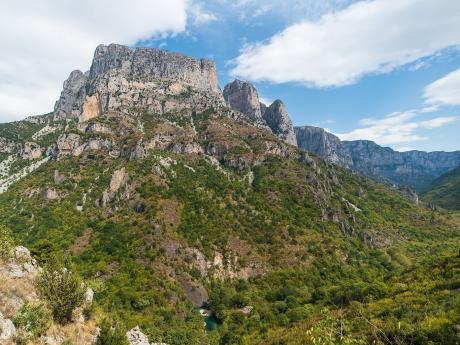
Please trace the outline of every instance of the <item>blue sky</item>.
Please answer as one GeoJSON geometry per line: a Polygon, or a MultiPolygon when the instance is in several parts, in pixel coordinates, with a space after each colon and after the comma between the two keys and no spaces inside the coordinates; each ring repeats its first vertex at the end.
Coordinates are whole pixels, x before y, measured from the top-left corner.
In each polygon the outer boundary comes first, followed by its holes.
{"type": "MultiPolygon", "coordinates": [[[[31,47],[27,59],[16,56],[26,48],[17,44],[20,37],[6,37],[5,27],[0,26],[0,43],[9,48],[12,56],[0,57],[0,120],[6,121],[23,117],[33,110],[51,110],[63,81],[73,68],[88,69],[95,44],[116,42],[136,46],[150,46],[212,59],[217,63],[221,87],[236,77],[253,82],[263,100],[272,101],[278,98],[283,100],[295,125],[314,125],[323,127],[345,139],[371,139],[382,145],[403,150],[460,150],[460,71],[460,34],[460,3],[452,0],[375,0],[363,1],[341,0],[216,0],[212,1],[186,0],[135,0],[128,6],[116,1],[101,0],[101,8],[109,5],[111,13],[99,18],[79,18],[75,8],[65,8],[60,1],[44,0],[40,8],[31,9],[34,16],[42,10],[43,17],[37,16],[34,31],[23,32],[40,42],[31,47]],[[40,22],[55,24],[59,29],[63,47],[56,48],[56,30],[37,30],[40,22]],[[65,28],[57,18],[66,18],[75,22],[73,27],[65,28]],[[23,69],[29,73],[22,78],[16,78],[23,69]],[[31,77],[42,82],[30,83],[31,77]],[[47,61],[54,63],[48,70],[47,61]],[[12,82],[12,76],[22,82],[12,82]],[[16,62],[24,60],[25,67],[16,62]]],[[[0,21],[12,26],[24,16],[24,8],[12,6],[23,1],[18,0],[2,10],[11,12],[0,21]]]]}

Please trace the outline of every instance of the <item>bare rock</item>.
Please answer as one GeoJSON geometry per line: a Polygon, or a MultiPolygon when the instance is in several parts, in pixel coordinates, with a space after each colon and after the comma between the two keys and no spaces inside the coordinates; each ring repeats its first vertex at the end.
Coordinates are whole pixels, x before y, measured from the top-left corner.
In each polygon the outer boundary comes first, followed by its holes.
{"type": "Polygon", "coordinates": [[[79,117],[79,121],[80,123],[85,122],[100,115],[103,111],[102,106],[102,102],[99,93],[95,93],[95,94],[91,96],[87,96],[83,104],[83,107],[81,115],[79,117]]]}
{"type": "Polygon", "coordinates": [[[17,147],[16,143],[13,142],[5,138],[1,137],[0,138],[0,153],[4,153],[9,154],[13,153],[16,151],[17,147]]]}
{"type": "Polygon", "coordinates": [[[263,117],[267,124],[275,135],[289,144],[297,147],[297,142],[296,137],[292,123],[290,118],[286,110],[284,103],[280,100],[276,100],[267,108],[263,114],[263,117]]]}
{"type": "Polygon", "coordinates": [[[66,133],[68,134],[64,134],[60,135],[56,143],[58,157],[60,157],[72,155],[76,155],[80,152],[76,149],[80,146],[80,137],[78,134],[72,133],[66,133]]]}
{"type": "Polygon", "coordinates": [[[60,197],[59,196],[57,192],[54,188],[45,188],[42,193],[44,199],[47,200],[56,200],[60,197]]]}
{"type": "Polygon", "coordinates": [[[148,337],[140,330],[139,326],[136,326],[136,327],[130,330],[126,333],[126,335],[130,344],[131,345],[150,345],[148,339],[148,337]]]}
{"type": "Polygon", "coordinates": [[[112,194],[113,193],[117,192],[128,180],[129,179],[129,175],[125,172],[125,168],[123,167],[120,169],[115,170],[113,174],[110,183],[109,190],[112,194]]]}
{"type": "Polygon", "coordinates": [[[12,340],[16,333],[16,329],[13,323],[10,319],[6,319],[4,318],[2,313],[0,311],[0,343],[4,343],[2,342],[5,341],[12,340]]]}
{"type": "Polygon", "coordinates": [[[84,98],[84,86],[87,80],[87,76],[82,72],[78,70],[74,70],[70,75],[64,83],[62,92],[58,101],[56,102],[54,110],[54,119],[63,119],[72,117],[79,114],[79,108],[80,104],[84,98]]]}
{"type": "Polygon", "coordinates": [[[223,92],[224,98],[229,108],[236,110],[242,113],[247,116],[249,120],[256,121],[262,121],[262,115],[260,106],[259,97],[256,88],[251,84],[237,79],[232,82],[226,85],[223,92]]]}
{"type": "Polygon", "coordinates": [[[22,159],[28,160],[32,160],[40,158],[42,155],[42,151],[40,145],[36,143],[32,142],[25,142],[22,151],[22,159]]]}

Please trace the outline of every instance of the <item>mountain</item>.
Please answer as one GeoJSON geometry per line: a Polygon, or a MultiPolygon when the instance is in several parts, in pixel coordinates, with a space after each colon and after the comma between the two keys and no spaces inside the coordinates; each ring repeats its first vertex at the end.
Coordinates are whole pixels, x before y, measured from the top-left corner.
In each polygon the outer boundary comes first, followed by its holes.
{"type": "MultiPolygon", "coordinates": [[[[151,48],[130,49],[119,45],[98,46],[89,72],[72,72],[52,113],[0,126],[0,250],[5,242],[4,229],[10,229],[16,242],[26,246],[48,275],[49,285],[38,279],[39,294],[56,280],[74,273],[77,277],[71,285],[75,291],[86,285],[94,291],[93,303],[77,318],[65,313],[64,330],[84,331],[83,325],[100,326],[100,337],[117,333],[120,345],[128,339],[131,345],[165,343],[170,345],[211,344],[454,344],[459,342],[458,326],[460,318],[458,234],[460,223],[458,215],[418,205],[398,191],[288,144],[289,121],[283,105],[276,100],[269,108],[259,104],[260,113],[254,113],[258,99],[248,85],[220,92],[213,63],[151,48]]],[[[43,327],[28,339],[33,343],[70,344],[59,326],[43,327]]],[[[14,314],[2,309],[8,320],[22,320],[23,328],[41,318],[35,313],[14,314]]],[[[55,297],[67,302],[65,293],[72,295],[73,290],[54,289],[55,297]]],[[[54,296],[48,292],[45,306],[56,311],[54,296]]]]}
{"type": "Polygon", "coordinates": [[[423,194],[423,199],[435,205],[440,206],[447,209],[456,210],[460,210],[460,166],[455,169],[443,175],[435,180],[427,189],[423,194]]]}
{"type": "Polygon", "coordinates": [[[383,182],[403,186],[410,186],[421,192],[436,178],[453,169],[460,163],[460,151],[450,152],[431,152],[415,151],[399,152],[387,147],[380,146],[371,141],[364,140],[350,141],[342,141],[334,135],[316,127],[305,126],[303,127],[295,127],[298,147],[317,154],[329,161],[355,170],[364,175],[383,182]]]}

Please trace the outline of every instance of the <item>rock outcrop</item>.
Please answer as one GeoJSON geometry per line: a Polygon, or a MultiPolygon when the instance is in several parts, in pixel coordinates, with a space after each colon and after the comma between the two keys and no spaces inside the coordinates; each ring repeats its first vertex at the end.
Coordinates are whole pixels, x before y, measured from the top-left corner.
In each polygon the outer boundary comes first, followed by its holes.
{"type": "Polygon", "coordinates": [[[321,128],[308,126],[294,128],[296,134],[298,147],[305,150],[316,154],[333,163],[355,170],[360,173],[379,181],[401,186],[411,186],[418,191],[422,190],[436,178],[458,166],[460,162],[460,151],[452,152],[431,152],[415,151],[399,152],[387,147],[382,147],[371,141],[364,140],[350,141],[342,141],[337,137],[321,128]]]}
{"type": "Polygon", "coordinates": [[[235,79],[234,81],[228,84],[224,88],[223,95],[226,102],[229,108],[236,110],[242,113],[248,117],[252,121],[262,121],[262,115],[259,98],[256,88],[250,83],[235,79]]]}
{"type": "Polygon", "coordinates": [[[80,93],[84,92],[83,88],[88,79],[86,74],[78,70],[73,70],[66,81],[64,82],[62,91],[59,100],[55,103],[54,113],[55,119],[62,119],[67,118],[74,117],[79,115],[78,100],[84,96],[80,93]]]}
{"type": "Polygon", "coordinates": [[[316,154],[322,157],[328,161],[342,166],[350,168],[354,165],[350,154],[339,138],[332,134],[327,132],[322,128],[310,126],[294,127],[298,147],[305,150],[316,154]]]}
{"type": "Polygon", "coordinates": [[[284,103],[280,100],[276,100],[264,111],[263,116],[264,120],[271,129],[273,133],[286,142],[291,145],[297,146],[296,135],[293,128],[291,120],[286,110],[284,103]]]}
{"type": "Polygon", "coordinates": [[[263,103],[260,102],[257,90],[251,83],[236,79],[224,87],[223,95],[228,107],[241,113],[250,121],[260,125],[268,127],[274,134],[287,143],[291,145],[297,146],[295,135],[291,120],[282,101],[277,100],[268,107],[263,103]]]}
{"type": "Polygon", "coordinates": [[[22,159],[28,160],[32,160],[40,158],[42,154],[41,148],[39,144],[32,142],[25,142],[22,151],[22,159]]]}
{"type": "Polygon", "coordinates": [[[73,71],[64,84],[64,88],[59,99],[56,103],[54,113],[54,119],[78,117],[80,122],[84,122],[106,111],[140,107],[145,108],[155,113],[177,112],[185,110],[192,111],[201,111],[206,109],[207,104],[211,103],[225,105],[218,84],[216,68],[212,61],[203,59],[195,59],[181,54],[164,51],[153,48],[137,48],[133,50],[126,46],[112,44],[107,46],[101,45],[96,48],[93,61],[89,72],[73,71]],[[200,95],[196,95],[192,90],[199,91],[200,95]],[[177,98],[182,95],[182,99],[177,98]]]}

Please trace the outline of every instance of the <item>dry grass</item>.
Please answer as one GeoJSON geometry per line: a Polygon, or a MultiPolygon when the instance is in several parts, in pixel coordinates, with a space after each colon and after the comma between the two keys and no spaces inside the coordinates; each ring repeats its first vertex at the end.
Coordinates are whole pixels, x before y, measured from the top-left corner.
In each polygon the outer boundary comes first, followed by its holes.
{"type": "Polygon", "coordinates": [[[26,277],[20,278],[11,278],[10,276],[0,273],[0,312],[7,318],[11,318],[19,309],[26,300],[32,302],[38,300],[38,296],[32,279],[26,277]]]}

